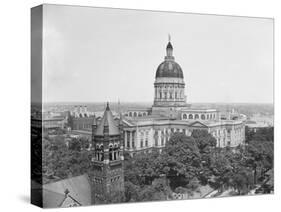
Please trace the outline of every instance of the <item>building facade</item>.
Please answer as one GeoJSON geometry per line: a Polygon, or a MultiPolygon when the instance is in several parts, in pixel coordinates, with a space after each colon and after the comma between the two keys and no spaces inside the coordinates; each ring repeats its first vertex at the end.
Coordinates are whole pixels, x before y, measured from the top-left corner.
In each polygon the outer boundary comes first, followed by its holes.
{"type": "Polygon", "coordinates": [[[215,109],[207,108],[193,108],[187,101],[187,97],[185,93],[186,86],[182,69],[173,56],[173,47],[169,39],[166,49],[166,55],[163,62],[159,65],[156,71],[154,86],[154,100],[151,108],[147,108],[131,109],[125,112],[123,121],[124,125],[124,146],[125,150],[133,154],[139,151],[148,151],[152,148],[163,148],[173,133],[180,132],[190,136],[194,129],[199,129],[206,130],[216,138],[218,147],[235,147],[245,142],[245,126],[246,116],[242,114],[237,114],[233,112],[223,113],[215,109]]]}
{"type": "Polygon", "coordinates": [[[67,115],[68,120],[68,124],[71,129],[71,130],[86,131],[91,131],[93,120],[93,115],[91,115],[88,111],[86,106],[79,105],[81,106],[76,106],[74,107],[74,111],[69,112],[68,117],[67,115]]]}

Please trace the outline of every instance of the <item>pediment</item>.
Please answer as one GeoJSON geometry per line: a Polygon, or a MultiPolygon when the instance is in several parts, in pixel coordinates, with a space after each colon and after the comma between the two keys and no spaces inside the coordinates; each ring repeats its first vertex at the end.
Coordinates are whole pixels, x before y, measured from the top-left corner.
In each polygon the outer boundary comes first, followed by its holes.
{"type": "Polygon", "coordinates": [[[199,121],[196,121],[192,123],[189,125],[192,127],[200,127],[207,128],[208,126],[199,121]]]}

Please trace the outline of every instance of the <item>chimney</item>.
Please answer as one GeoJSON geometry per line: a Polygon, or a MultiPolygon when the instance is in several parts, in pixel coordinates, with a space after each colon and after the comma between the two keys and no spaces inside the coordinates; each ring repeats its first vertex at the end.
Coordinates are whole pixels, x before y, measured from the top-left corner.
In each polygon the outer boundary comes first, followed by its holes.
{"type": "Polygon", "coordinates": [[[84,106],[84,116],[86,117],[90,116],[88,114],[87,106],[84,106]]]}
{"type": "Polygon", "coordinates": [[[78,117],[78,106],[75,106],[74,109],[74,116],[77,117],[78,117]]]}

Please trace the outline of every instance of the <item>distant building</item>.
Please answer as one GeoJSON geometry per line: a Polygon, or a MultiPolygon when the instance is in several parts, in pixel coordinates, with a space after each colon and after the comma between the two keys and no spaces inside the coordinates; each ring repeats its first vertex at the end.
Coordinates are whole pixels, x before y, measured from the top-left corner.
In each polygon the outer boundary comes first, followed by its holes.
{"type": "Polygon", "coordinates": [[[91,127],[93,122],[93,118],[94,116],[89,113],[86,106],[85,106],[79,105],[81,106],[75,106],[74,111],[69,112],[68,115],[68,123],[71,130],[77,130],[81,131],[82,130],[91,131],[91,127]]]}
{"type": "Polygon", "coordinates": [[[32,117],[31,122],[31,126],[36,127],[44,127],[42,128],[46,130],[59,129],[63,129],[65,127],[66,121],[65,117],[50,117],[46,118],[36,117],[32,117]]]}

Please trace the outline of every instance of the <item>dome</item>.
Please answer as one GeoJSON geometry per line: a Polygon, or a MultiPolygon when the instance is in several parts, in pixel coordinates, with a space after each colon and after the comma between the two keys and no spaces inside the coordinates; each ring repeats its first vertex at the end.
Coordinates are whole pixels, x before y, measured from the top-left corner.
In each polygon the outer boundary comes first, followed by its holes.
{"type": "Polygon", "coordinates": [[[179,64],[174,61],[170,60],[166,60],[160,64],[157,69],[156,74],[156,78],[163,77],[184,78],[183,77],[183,73],[181,68],[179,64]]]}
{"type": "Polygon", "coordinates": [[[173,54],[173,47],[170,41],[170,35],[169,37],[169,41],[166,47],[166,54],[164,62],[161,63],[158,67],[156,73],[156,78],[160,78],[164,77],[171,78],[179,78],[183,79],[183,73],[181,68],[179,64],[175,62],[173,54]]]}

